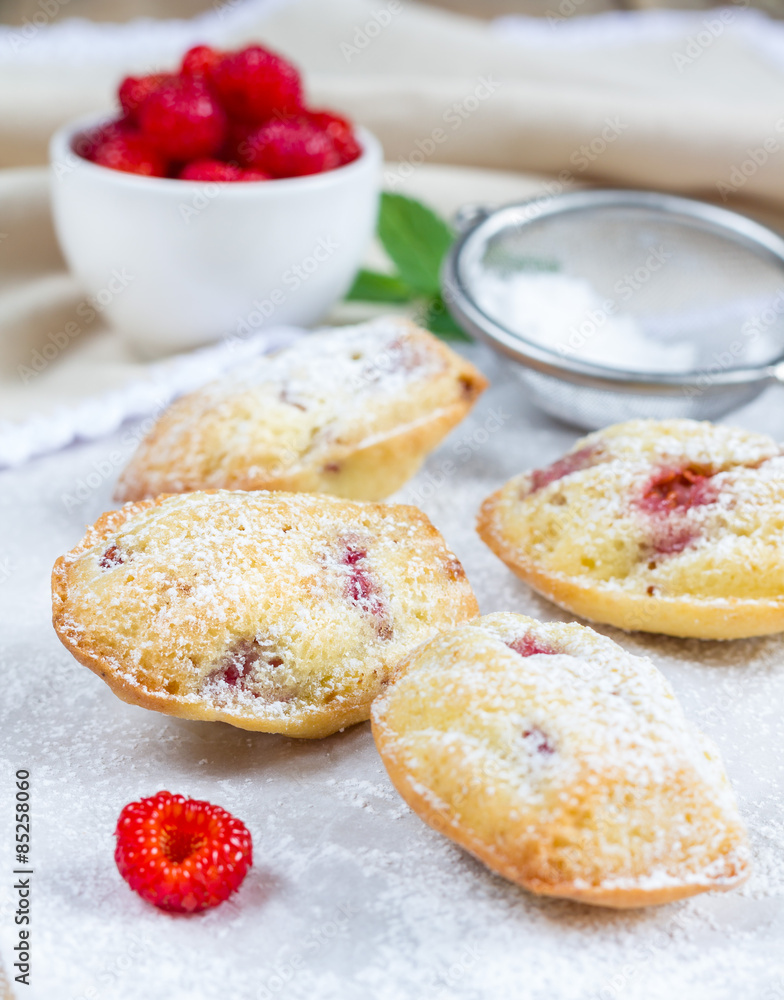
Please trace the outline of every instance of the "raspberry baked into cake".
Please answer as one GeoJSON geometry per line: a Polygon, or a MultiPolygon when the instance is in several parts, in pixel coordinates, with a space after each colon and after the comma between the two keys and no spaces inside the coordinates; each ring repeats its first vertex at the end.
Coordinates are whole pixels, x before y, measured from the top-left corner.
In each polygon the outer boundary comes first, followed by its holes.
{"type": "Polygon", "coordinates": [[[271,357],[265,357],[175,402],[160,418],[121,476],[116,493],[117,500],[136,500],[173,492],[218,488],[252,490],[263,489],[328,493],[353,499],[380,500],[395,491],[416,472],[424,458],[469,411],[488,383],[479,371],[430,334],[403,320],[388,318],[366,324],[314,334],[271,357]]]}
{"type": "Polygon", "coordinates": [[[410,506],[354,503],[319,495],[219,491],[163,496],[104,514],[74,550],[57,560],[53,573],[53,623],[59,637],[79,661],[100,675],[122,700],[184,718],[224,721],[241,728],[317,738],[368,718],[370,704],[398,660],[438,631],[475,616],[479,610],[461,565],[423,513],[410,506]]]}
{"type": "Polygon", "coordinates": [[[580,624],[541,623],[521,615],[498,612],[440,634],[411,653],[372,707],[373,732],[378,749],[397,791],[423,820],[473,853],[495,871],[537,893],[618,908],[664,903],[712,889],[728,890],[745,880],[749,866],[746,834],[717,750],[685,717],[667,681],[648,659],[631,655],[609,639],[580,624]]]}
{"type": "Polygon", "coordinates": [[[627,629],[709,639],[730,639],[784,631],[784,520],[784,455],[770,437],[734,428],[686,420],[651,421],[637,420],[613,426],[578,441],[571,452],[548,467],[516,476],[483,503],[477,528],[483,540],[519,576],[556,603],[585,618],[627,629]]]}

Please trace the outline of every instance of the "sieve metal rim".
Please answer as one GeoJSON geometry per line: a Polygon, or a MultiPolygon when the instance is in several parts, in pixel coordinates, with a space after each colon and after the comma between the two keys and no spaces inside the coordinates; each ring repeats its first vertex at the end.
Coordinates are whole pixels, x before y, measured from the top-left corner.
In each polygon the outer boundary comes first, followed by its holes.
{"type": "Polygon", "coordinates": [[[784,353],[775,361],[764,366],[727,368],[707,375],[704,369],[680,373],[658,373],[624,370],[564,357],[510,330],[486,314],[472,298],[461,268],[461,256],[480,242],[485,243],[504,228],[526,226],[548,216],[607,207],[643,208],[660,212],[671,219],[684,218],[689,224],[739,243],[772,260],[781,267],[784,280],[784,240],[768,228],[738,213],[693,199],[650,191],[619,189],[593,189],[525,200],[490,210],[477,206],[467,207],[462,214],[464,228],[447,255],[442,271],[442,292],[445,303],[455,320],[473,335],[524,366],[577,385],[634,394],[682,395],[690,390],[706,395],[744,386],[784,383],[784,353]]]}

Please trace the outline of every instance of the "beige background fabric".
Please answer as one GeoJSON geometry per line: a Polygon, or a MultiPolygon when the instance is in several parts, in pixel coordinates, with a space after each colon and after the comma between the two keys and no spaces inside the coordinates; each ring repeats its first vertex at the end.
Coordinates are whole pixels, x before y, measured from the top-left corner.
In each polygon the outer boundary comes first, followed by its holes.
{"type": "MultiPolygon", "coordinates": [[[[76,401],[88,394],[99,395],[143,374],[147,364],[126,345],[122,337],[102,324],[100,318],[85,326],[76,310],[83,298],[77,283],[67,274],[51,224],[48,208],[48,178],[46,168],[6,171],[0,177],[0,230],[10,234],[0,245],[0,421],[22,419],[76,401]],[[78,321],[81,332],[49,362],[42,352],[50,355],[58,333],[69,322],[78,321]]],[[[501,204],[543,192],[542,179],[509,173],[425,165],[418,169],[398,189],[422,199],[448,216],[474,196],[489,204],[501,204]]],[[[360,321],[378,311],[357,303],[337,305],[328,320],[337,322],[360,321]]],[[[378,247],[370,247],[368,257],[370,264],[384,266],[378,247]]]]}
{"type": "Polygon", "coordinates": [[[340,108],[379,134],[386,152],[385,186],[415,193],[447,212],[472,201],[499,203],[542,190],[570,189],[585,182],[663,189],[721,200],[717,185],[738,177],[744,182],[727,202],[784,229],[784,26],[737,7],[728,9],[724,22],[716,12],[576,18],[506,27],[396,0],[251,0],[246,4],[228,3],[193,22],[116,25],[75,24],[60,19],[25,38],[11,28],[0,29],[0,166],[0,254],[0,419],[18,419],[120,384],[141,369],[119,338],[94,321],[32,376],[20,374],[74,315],[82,293],[65,270],[50,223],[45,169],[47,141],[54,127],[78,115],[112,107],[114,90],[122,75],[171,65],[186,46],[206,38],[224,46],[260,38],[292,58],[303,68],[311,101],[340,108]],[[766,161],[742,176],[738,171],[767,142],[766,161]]]}

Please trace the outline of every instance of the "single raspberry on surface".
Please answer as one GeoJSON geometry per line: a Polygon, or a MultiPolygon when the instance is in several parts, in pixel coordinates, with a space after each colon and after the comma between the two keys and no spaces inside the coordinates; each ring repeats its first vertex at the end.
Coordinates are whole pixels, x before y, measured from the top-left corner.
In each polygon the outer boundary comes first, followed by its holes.
{"type": "Polygon", "coordinates": [[[139,77],[127,77],[121,82],[118,92],[119,100],[123,111],[130,121],[137,122],[137,113],[143,102],[164,84],[174,79],[173,74],[163,73],[157,73],[139,77]]]}
{"type": "Polygon", "coordinates": [[[351,123],[345,118],[330,111],[323,110],[319,111],[308,111],[306,116],[308,121],[324,132],[331,140],[337,152],[340,165],[345,165],[358,158],[361,153],[361,148],[355,136],[351,123]]]}
{"type": "Polygon", "coordinates": [[[121,875],[142,898],[163,909],[175,912],[192,913],[219,905],[238,889],[252,863],[252,839],[245,825],[223,809],[210,803],[160,791],[156,795],[126,805],[120,815],[116,830],[115,860],[121,875]]]}
{"type": "Polygon", "coordinates": [[[262,170],[277,178],[309,175],[333,169],[341,164],[333,143],[325,133],[310,123],[294,121],[273,120],[262,126],[248,137],[244,146],[244,161],[247,166],[262,170]]]}
{"type": "Polygon", "coordinates": [[[288,115],[297,112],[302,106],[303,101],[301,81],[298,71],[283,58],[257,45],[252,45],[240,51],[224,54],[212,68],[210,78],[220,101],[230,117],[253,123],[259,123],[276,114],[288,115]]]}
{"type": "Polygon", "coordinates": [[[150,144],[146,137],[138,133],[127,133],[118,135],[99,144],[90,158],[99,165],[120,171],[149,176],[164,177],[167,173],[167,163],[165,157],[150,144]]]}
{"type": "Polygon", "coordinates": [[[140,108],[138,117],[142,131],[156,148],[172,159],[184,161],[212,156],[222,145],[226,139],[227,123],[225,114],[209,90],[197,81],[176,79],[162,85],[146,99],[140,108]]]}
{"type": "Polygon", "coordinates": [[[184,77],[209,81],[214,68],[223,57],[223,53],[219,52],[207,45],[197,45],[187,51],[182,60],[180,72],[184,77]]]}

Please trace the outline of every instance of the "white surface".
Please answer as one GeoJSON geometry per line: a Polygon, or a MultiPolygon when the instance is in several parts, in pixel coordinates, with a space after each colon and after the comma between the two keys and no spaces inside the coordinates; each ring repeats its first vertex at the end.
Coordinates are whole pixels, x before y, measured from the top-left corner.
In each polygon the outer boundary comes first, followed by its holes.
{"type": "MultiPolygon", "coordinates": [[[[44,1000],[73,1000],[84,997],[130,1000],[269,1000],[605,1000],[777,1000],[784,992],[784,869],[783,748],[784,640],[780,637],[722,644],[610,633],[632,651],[647,651],[670,679],[688,715],[718,742],[750,828],[755,873],[741,890],[643,911],[620,913],[536,898],[493,874],[409,813],[384,774],[366,723],[321,742],[298,741],[235,730],[225,725],[175,720],[122,703],[59,644],[50,627],[49,573],[53,560],[80,539],[84,526],[110,505],[115,469],[81,502],[72,503],[76,486],[124,446],[122,435],[69,449],[0,476],[0,634],[2,778],[0,844],[11,842],[12,773],[23,766],[32,772],[33,985],[17,995],[44,1000]],[[254,838],[255,865],[235,900],[197,917],[173,917],[147,906],[124,885],[113,863],[113,828],[124,803],[163,788],[213,800],[246,821],[254,838]]],[[[513,609],[545,618],[568,618],[516,580],[473,534],[473,519],[481,498],[515,472],[555,459],[574,440],[574,432],[529,409],[519,383],[482,349],[470,352],[496,383],[399,498],[422,504],[463,561],[484,612],[513,609]]],[[[733,420],[784,437],[784,411],[775,389],[733,420]]],[[[7,968],[14,938],[9,895],[11,857],[4,846],[0,887],[0,947],[7,968]]]]}
{"type": "Polygon", "coordinates": [[[149,357],[255,331],[272,324],[313,325],[347,292],[371,239],[376,222],[382,154],[377,139],[361,127],[356,130],[363,154],[351,164],[315,175],[252,183],[210,183],[143,177],[98,166],[74,154],[71,143],[77,134],[107,119],[97,115],[62,128],[51,138],[52,208],[58,238],[67,263],[89,295],[101,305],[108,321],[149,357]]]}
{"type": "Polygon", "coordinates": [[[306,332],[292,327],[275,327],[245,338],[234,338],[220,344],[177,356],[150,366],[144,378],[131,380],[121,387],[83,400],[78,404],[59,408],[48,414],[35,416],[19,422],[0,421],[0,468],[18,466],[36,456],[58,450],[81,440],[92,440],[112,434],[126,421],[143,417],[156,418],[175,397],[198,387],[215,378],[226,369],[287,345],[306,332]]]}

